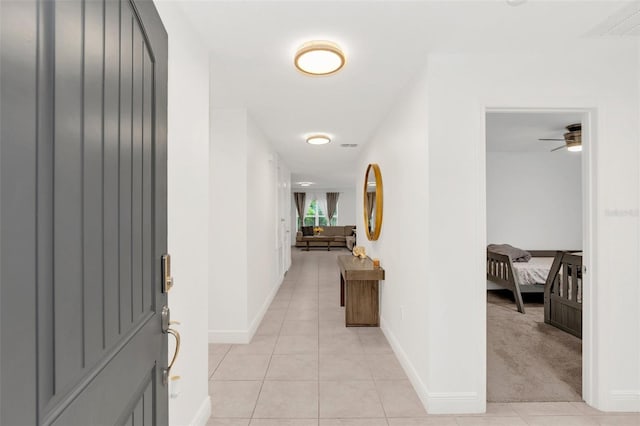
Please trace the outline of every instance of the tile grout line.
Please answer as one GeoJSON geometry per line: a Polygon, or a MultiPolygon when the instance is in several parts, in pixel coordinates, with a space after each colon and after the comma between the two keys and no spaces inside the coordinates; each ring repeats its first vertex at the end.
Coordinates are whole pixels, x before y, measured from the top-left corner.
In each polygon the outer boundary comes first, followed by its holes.
{"type": "Polygon", "coordinates": [[[317,357],[318,361],[317,366],[317,393],[318,397],[317,404],[317,411],[318,421],[317,419],[318,426],[320,425],[320,361],[320,284],[320,267],[318,263],[317,272],[316,282],[317,304],[317,357]]]}
{"type": "MultiPolygon", "coordinates": [[[[271,365],[275,351],[284,323],[285,319],[283,318],[276,336],[276,340],[270,354],[268,363],[266,368],[261,382],[260,387],[253,409],[249,419],[249,426],[254,418],[256,409],[261,396],[265,381],[271,365]]],[[[285,312],[285,318],[288,311],[291,304],[291,298],[289,298],[285,312]]],[[[272,301],[267,311],[271,308],[272,301]]],[[[279,288],[278,292],[281,290],[279,288]]]]}
{"type": "Polygon", "coordinates": [[[213,370],[209,376],[208,381],[212,381],[213,376],[220,366],[230,351],[232,346],[233,346],[231,343],[224,353],[222,357],[213,370]]]}

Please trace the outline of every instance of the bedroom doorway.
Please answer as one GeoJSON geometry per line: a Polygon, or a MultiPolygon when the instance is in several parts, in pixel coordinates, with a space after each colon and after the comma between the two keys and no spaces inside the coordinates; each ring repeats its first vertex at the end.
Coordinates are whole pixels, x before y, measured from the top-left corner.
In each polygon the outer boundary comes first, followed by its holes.
{"type": "Polygon", "coordinates": [[[486,111],[486,226],[487,262],[487,402],[516,402],[583,401],[582,280],[583,266],[586,193],[585,170],[588,142],[583,145],[582,127],[588,125],[589,112],[577,110],[557,110],[535,111],[514,109],[486,111]]]}

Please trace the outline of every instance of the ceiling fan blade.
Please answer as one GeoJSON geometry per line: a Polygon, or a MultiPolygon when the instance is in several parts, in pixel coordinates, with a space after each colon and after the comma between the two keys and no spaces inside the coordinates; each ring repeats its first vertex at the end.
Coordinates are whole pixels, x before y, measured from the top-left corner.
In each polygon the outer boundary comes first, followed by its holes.
{"type": "Polygon", "coordinates": [[[552,152],[557,151],[566,147],[567,146],[563,145],[561,146],[560,146],[556,148],[551,150],[550,152],[552,152]]]}
{"type": "Polygon", "coordinates": [[[541,138],[537,140],[542,141],[564,141],[566,140],[561,138],[559,139],[557,138],[553,139],[545,138],[541,138]]]}

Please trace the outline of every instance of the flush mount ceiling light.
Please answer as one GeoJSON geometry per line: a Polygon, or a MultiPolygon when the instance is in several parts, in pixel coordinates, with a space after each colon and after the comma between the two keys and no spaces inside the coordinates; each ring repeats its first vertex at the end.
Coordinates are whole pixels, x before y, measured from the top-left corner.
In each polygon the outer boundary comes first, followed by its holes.
{"type": "Polygon", "coordinates": [[[321,76],[330,75],[336,73],[345,65],[346,59],[344,54],[338,45],[329,41],[317,40],[304,43],[295,54],[294,63],[297,69],[305,74],[315,76],[321,76]]]}
{"type": "Polygon", "coordinates": [[[321,134],[318,134],[307,137],[306,142],[313,145],[322,145],[327,144],[332,141],[331,140],[329,136],[321,134]]]}
{"type": "Polygon", "coordinates": [[[297,182],[297,184],[303,187],[307,187],[313,184],[313,182],[297,182]]]}

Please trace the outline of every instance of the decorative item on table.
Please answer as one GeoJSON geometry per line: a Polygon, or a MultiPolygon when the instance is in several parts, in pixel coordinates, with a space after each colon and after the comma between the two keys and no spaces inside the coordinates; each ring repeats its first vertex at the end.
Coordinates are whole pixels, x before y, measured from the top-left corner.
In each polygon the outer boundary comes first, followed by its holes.
{"type": "Polygon", "coordinates": [[[366,258],[366,252],[365,247],[361,246],[355,246],[353,249],[352,253],[353,255],[362,259],[366,258]]]}
{"type": "Polygon", "coordinates": [[[324,229],[321,227],[314,227],[313,230],[315,235],[320,235],[323,231],[324,233],[324,229]]]}
{"type": "Polygon", "coordinates": [[[378,258],[374,258],[375,259],[372,259],[374,269],[375,268],[380,268],[380,260],[378,258]]]}

